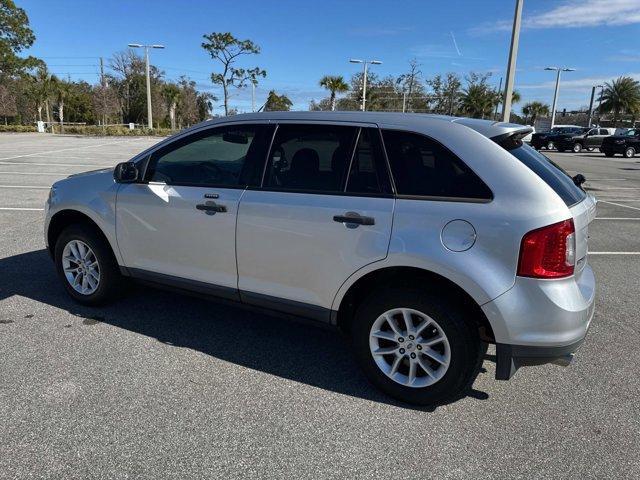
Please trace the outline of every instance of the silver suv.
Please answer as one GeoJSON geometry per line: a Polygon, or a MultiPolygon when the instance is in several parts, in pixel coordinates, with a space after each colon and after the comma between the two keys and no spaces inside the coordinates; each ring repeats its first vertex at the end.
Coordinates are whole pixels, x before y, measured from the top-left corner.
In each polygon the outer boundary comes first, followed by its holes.
{"type": "Polygon", "coordinates": [[[595,280],[587,259],[587,226],[595,216],[596,202],[566,172],[520,140],[531,129],[517,125],[443,116],[349,112],[241,114],[201,124],[165,140],[115,168],[75,175],[54,184],[46,206],[45,238],[63,284],[74,300],[93,306],[115,298],[128,277],[335,325],[351,337],[354,354],[371,382],[391,396],[415,404],[435,404],[461,397],[475,380],[489,343],[496,344],[496,379],[508,380],[520,366],[547,363],[566,364],[585,337],[593,312],[595,280]]]}

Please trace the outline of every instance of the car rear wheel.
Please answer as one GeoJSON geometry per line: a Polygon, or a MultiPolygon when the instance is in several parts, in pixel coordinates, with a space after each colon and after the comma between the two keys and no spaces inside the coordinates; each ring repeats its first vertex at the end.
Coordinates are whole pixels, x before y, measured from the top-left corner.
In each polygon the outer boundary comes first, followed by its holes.
{"type": "Polygon", "coordinates": [[[121,277],[118,266],[109,245],[104,238],[89,226],[81,224],[75,224],[67,227],[63,230],[56,241],[54,254],[56,270],[70,296],[78,302],[87,305],[97,305],[105,303],[115,298],[119,292],[121,283],[121,277]]]}
{"type": "Polygon", "coordinates": [[[575,143],[572,149],[574,153],[580,153],[582,150],[582,145],[579,143],[575,143]]]}
{"type": "Polygon", "coordinates": [[[354,350],[358,361],[368,379],[383,392],[399,400],[409,403],[423,405],[435,405],[459,398],[467,391],[478,374],[487,346],[480,339],[476,328],[465,320],[465,311],[452,302],[416,289],[384,289],[373,291],[358,308],[351,331],[354,350]]]}
{"type": "Polygon", "coordinates": [[[553,142],[551,142],[551,141],[547,143],[546,148],[547,150],[551,150],[554,149],[555,146],[553,142]]]}
{"type": "Polygon", "coordinates": [[[632,158],[635,156],[636,152],[636,151],[633,147],[629,147],[625,149],[624,153],[624,157],[627,158],[632,158]]]}

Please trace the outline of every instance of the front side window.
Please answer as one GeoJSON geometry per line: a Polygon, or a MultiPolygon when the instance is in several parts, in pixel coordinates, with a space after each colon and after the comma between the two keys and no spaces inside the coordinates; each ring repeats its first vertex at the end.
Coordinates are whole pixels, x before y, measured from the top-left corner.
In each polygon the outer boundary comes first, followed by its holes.
{"type": "Polygon", "coordinates": [[[492,199],[492,193],[483,181],[461,160],[438,142],[419,134],[393,130],[383,130],[383,137],[396,187],[397,193],[403,195],[488,200],[492,199]]]}
{"type": "Polygon", "coordinates": [[[193,134],[177,141],[153,154],[150,162],[147,180],[153,182],[160,182],[172,185],[209,186],[222,186],[237,187],[249,184],[255,179],[259,164],[264,157],[264,142],[271,127],[258,125],[239,125],[215,128],[193,134]]]}
{"type": "Polygon", "coordinates": [[[357,131],[356,127],[325,125],[303,125],[283,124],[278,127],[269,156],[263,187],[274,189],[323,192],[343,192],[357,131]]]}

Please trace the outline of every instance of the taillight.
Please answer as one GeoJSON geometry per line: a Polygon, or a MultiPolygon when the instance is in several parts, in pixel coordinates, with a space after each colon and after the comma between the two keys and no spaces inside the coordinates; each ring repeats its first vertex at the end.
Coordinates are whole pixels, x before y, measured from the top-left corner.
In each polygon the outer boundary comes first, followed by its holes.
{"type": "Polygon", "coordinates": [[[569,276],[574,273],[575,259],[575,228],[572,218],[564,221],[528,232],[523,238],[521,243],[519,263],[517,275],[521,276],[539,278],[560,278],[569,276]]]}

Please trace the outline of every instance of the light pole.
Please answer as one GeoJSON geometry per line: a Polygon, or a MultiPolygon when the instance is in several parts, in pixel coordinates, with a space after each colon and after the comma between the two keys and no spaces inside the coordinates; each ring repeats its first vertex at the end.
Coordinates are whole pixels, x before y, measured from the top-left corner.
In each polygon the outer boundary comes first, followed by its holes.
{"type": "Polygon", "coordinates": [[[551,117],[551,129],[554,128],[557,103],[559,91],[559,86],[560,82],[561,72],[566,71],[564,72],[576,71],[572,68],[560,67],[546,67],[545,70],[552,71],[557,71],[557,76],[556,80],[555,91],[553,100],[551,117]]]}
{"type": "Polygon", "coordinates": [[[599,88],[603,88],[603,85],[596,85],[592,87],[592,89],[590,101],[589,110],[588,127],[591,127],[592,123],[593,115],[593,107],[596,89],[599,88]]]}
{"type": "Polygon", "coordinates": [[[145,59],[146,81],[147,99],[148,121],[148,128],[153,130],[152,115],[151,93],[150,78],[149,55],[149,48],[160,49],[166,48],[162,45],[155,44],[151,45],[133,44],[127,44],[131,48],[145,48],[145,59]]]}
{"type": "Polygon", "coordinates": [[[521,22],[521,18],[523,5],[523,0],[516,0],[516,4],[512,32],[509,57],[505,85],[505,89],[502,108],[502,122],[508,122],[510,118],[511,107],[512,103],[512,96],[515,74],[521,22]]]}
{"type": "Polygon", "coordinates": [[[366,95],[367,79],[367,75],[368,65],[379,65],[383,62],[376,60],[371,60],[349,59],[350,63],[363,63],[363,82],[362,103],[361,110],[365,112],[366,106],[366,95]]]}

